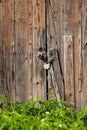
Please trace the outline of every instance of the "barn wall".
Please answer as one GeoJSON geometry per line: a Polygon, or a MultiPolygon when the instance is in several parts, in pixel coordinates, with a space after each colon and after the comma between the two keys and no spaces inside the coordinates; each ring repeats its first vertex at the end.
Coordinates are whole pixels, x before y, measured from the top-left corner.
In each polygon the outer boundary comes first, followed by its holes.
{"type": "Polygon", "coordinates": [[[43,62],[37,58],[37,53],[40,47],[46,48],[45,47],[45,1],[43,0],[1,0],[0,3],[0,53],[0,91],[1,93],[5,93],[10,96],[12,101],[16,99],[20,100],[21,102],[25,102],[27,98],[33,99],[37,97],[44,99],[46,98],[46,77],[45,79],[46,72],[43,68],[43,62]]]}
{"type": "Polygon", "coordinates": [[[6,93],[10,97],[11,101],[15,101],[17,99],[24,103],[28,98],[33,99],[39,97],[45,100],[47,96],[47,91],[52,93],[58,100],[65,99],[68,106],[73,106],[79,109],[87,105],[87,46],[87,0],[1,0],[0,3],[0,94],[6,93]],[[46,71],[43,67],[46,62],[51,66],[46,71]]]}

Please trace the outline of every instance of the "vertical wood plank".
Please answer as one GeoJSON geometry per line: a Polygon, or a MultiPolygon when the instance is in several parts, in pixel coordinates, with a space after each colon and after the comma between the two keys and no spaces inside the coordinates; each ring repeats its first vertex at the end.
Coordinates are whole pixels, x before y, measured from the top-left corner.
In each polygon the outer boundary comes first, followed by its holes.
{"type": "Polygon", "coordinates": [[[8,64],[7,69],[6,67],[7,71],[6,74],[7,72],[6,76],[7,74],[6,78],[6,84],[8,87],[9,94],[10,100],[12,103],[14,100],[14,91],[12,79],[12,47],[13,35],[13,31],[12,33],[13,29],[12,19],[13,15],[13,10],[12,5],[14,1],[10,0],[9,1],[5,1],[7,2],[5,8],[6,12],[6,16],[5,17],[7,16],[7,23],[6,27],[7,35],[7,47],[8,51],[7,49],[8,53],[7,51],[8,55],[8,60],[6,57],[6,64],[8,64]],[[8,71],[9,69],[9,72],[8,71]],[[9,73],[9,76],[8,74],[9,73]]]}
{"type": "Polygon", "coordinates": [[[80,43],[79,38],[79,34],[80,36],[79,31],[79,19],[78,15],[79,11],[78,13],[79,7],[79,1],[75,1],[74,8],[74,12],[75,16],[74,23],[75,28],[73,29],[74,37],[74,64],[75,78],[75,94],[76,108],[79,109],[80,109],[81,105],[80,107],[81,103],[80,105],[81,101],[79,87],[80,82],[79,77],[80,73],[79,68],[80,64],[79,63],[79,41],[80,43]]]}
{"type": "Polygon", "coordinates": [[[12,93],[12,67],[11,56],[11,52],[12,36],[12,26],[11,19],[12,17],[11,4],[12,1],[10,0],[8,1],[1,1],[0,4],[0,10],[1,14],[0,19],[1,31],[3,32],[0,32],[0,34],[1,38],[0,36],[1,43],[0,41],[1,47],[0,49],[2,53],[1,54],[1,62],[3,65],[3,67],[1,67],[2,71],[1,77],[1,81],[3,92],[4,93],[12,99],[13,98],[12,93]]]}
{"type": "Polygon", "coordinates": [[[28,91],[29,95],[29,98],[32,99],[33,99],[33,1],[32,0],[28,0],[27,2],[27,6],[28,16],[27,15],[28,19],[27,17],[27,22],[29,22],[27,29],[29,32],[28,39],[29,37],[28,50],[29,48],[28,53],[29,67],[28,70],[29,68],[29,91],[28,89],[29,93],[28,91]]]}
{"type": "Polygon", "coordinates": [[[39,58],[38,60],[36,56],[38,51],[37,52],[39,46],[40,47],[44,50],[45,48],[44,49],[45,45],[44,38],[45,32],[44,34],[45,20],[45,14],[44,16],[45,10],[45,4],[44,2],[46,1],[42,0],[43,1],[37,0],[33,0],[33,99],[39,97],[41,98],[41,96],[43,100],[44,99],[46,98],[46,78],[45,80],[46,75],[45,70],[43,68],[43,63],[39,58]]]}
{"type": "Polygon", "coordinates": [[[65,35],[64,38],[64,72],[65,86],[65,98],[67,101],[68,105],[76,106],[75,105],[75,101],[74,90],[75,92],[74,87],[74,68],[73,53],[73,36],[71,35],[65,35]]]}
{"type": "Polygon", "coordinates": [[[6,7],[7,1],[6,4],[3,0],[2,2],[2,11],[3,15],[2,20],[3,20],[2,27],[2,60],[3,66],[2,70],[3,74],[2,73],[3,77],[2,75],[3,79],[2,83],[3,81],[3,87],[2,85],[3,89],[3,93],[9,94],[8,93],[6,87],[6,79],[5,76],[6,78],[7,69],[6,69],[8,65],[8,61],[6,65],[6,59],[8,58],[8,54],[7,50],[8,52],[7,47],[7,28],[6,30],[7,24],[6,14],[7,10],[6,12],[7,8],[6,7]],[[6,21],[5,22],[5,20],[6,20],[6,21]]]}
{"type": "Polygon", "coordinates": [[[33,98],[34,100],[37,96],[38,98],[38,90],[39,82],[37,76],[38,72],[37,71],[37,63],[36,54],[37,44],[38,38],[37,40],[38,28],[38,1],[34,0],[33,1],[33,98]]]}
{"type": "Polygon", "coordinates": [[[82,66],[83,64],[82,69],[83,72],[82,77],[83,75],[82,80],[82,86],[81,101],[81,106],[82,108],[86,106],[87,106],[87,1],[85,0],[83,0],[82,3],[82,66]]]}
{"type": "MultiPolygon", "coordinates": [[[[53,61],[54,69],[56,77],[57,83],[60,89],[61,97],[62,98],[64,99],[64,90],[63,75],[63,61],[61,59],[63,58],[62,51],[63,47],[62,49],[63,45],[62,38],[62,2],[61,0],[57,1],[57,0],[54,1],[50,0],[49,3],[48,19],[48,51],[53,48],[58,49],[56,50],[57,54],[57,57],[53,59],[55,60],[53,61]]],[[[49,75],[49,83],[51,86],[49,87],[50,91],[53,91],[53,85],[51,81],[50,82],[51,78],[50,73],[49,75]]]]}
{"type": "MultiPolygon", "coordinates": [[[[30,84],[29,83],[30,83],[30,73],[29,73],[29,65],[30,65],[30,62],[29,62],[29,52],[30,52],[30,49],[32,49],[32,48],[29,48],[29,38],[31,38],[29,36],[30,35],[30,31],[29,28],[30,28],[29,23],[30,21],[29,21],[30,19],[29,19],[30,14],[29,14],[30,12],[29,12],[30,7],[32,7],[32,3],[31,4],[29,0],[26,0],[26,2],[25,2],[25,27],[26,29],[25,29],[25,44],[26,44],[26,47],[25,48],[26,50],[25,50],[25,80],[26,80],[26,89],[25,89],[25,93],[26,93],[26,101],[30,97],[29,95],[30,95],[31,92],[30,92],[30,84]],[[31,5],[31,6],[30,6],[31,5]]],[[[31,83],[32,83],[32,82],[31,83]]]]}
{"type": "Polygon", "coordinates": [[[28,75],[29,77],[28,72],[29,74],[28,67],[28,42],[29,42],[27,38],[28,33],[27,30],[28,26],[26,21],[27,17],[27,4],[26,2],[28,1],[19,0],[15,0],[15,22],[16,20],[15,25],[15,34],[16,36],[15,41],[14,45],[15,43],[15,48],[16,52],[15,53],[16,57],[15,61],[16,59],[15,63],[16,69],[15,76],[16,74],[15,78],[16,82],[15,87],[16,85],[15,89],[16,91],[15,94],[16,92],[16,97],[19,101],[24,102],[26,101],[28,95],[27,91],[29,86],[28,87],[29,80],[28,75]]]}
{"type": "MultiPolygon", "coordinates": [[[[43,1],[39,0],[40,6],[40,10],[39,15],[40,19],[39,23],[40,23],[39,29],[40,27],[39,33],[39,35],[42,29],[42,37],[41,38],[39,37],[41,40],[41,45],[44,51],[46,47],[45,38],[45,29],[46,31],[45,24],[45,0],[41,0],[43,1]]],[[[43,68],[43,64],[41,61],[38,67],[38,70],[40,67],[40,75],[39,76],[41,80],[39,81],[41,81],[40,84],[41,91],[40,96],[42,100],[46,100],[47,95],[46,94],[46,72],[43,68]]]]}
{"type": "Polygon", "coordinates": [[[3,64],[2,57],[2,44],[3,38],[2,40],[3,34],[3,15],[2,2],[0,2],[0,94],[4,93],[3,92],[3,69],[2,62],[3,64]]]}
{"type": "Polygon", "coordinates": [[[78,33],[79,37],[79,93],[80,103],[79,110],[81,110],[81,99],[82,85],[82,0],[79,0],[79,4],[78,2],[79,6],[79,24],[78,28],[79,32],[78,31],[79,35],[78,33]]]}
{"type": "Polygon", "coordinates": [[[73,49],[74,47],[74,53],[73,51],[74,55],[73,57],[74,59],[74,73],[75,79],[74,77],[75,81],[75,92],[72,94],[75,95],[75,102],[77,110],[79,107],[80,109],[80,104],[79,89],[79,28],[78,30],[79,24],[79,17],[78,13],[79,7],[79,2],[74,0],[66,0],[65,7],[65,15],[64,30],[65,34],[69,34],[73,36],[74,38],[74,44],[73,49]]]}

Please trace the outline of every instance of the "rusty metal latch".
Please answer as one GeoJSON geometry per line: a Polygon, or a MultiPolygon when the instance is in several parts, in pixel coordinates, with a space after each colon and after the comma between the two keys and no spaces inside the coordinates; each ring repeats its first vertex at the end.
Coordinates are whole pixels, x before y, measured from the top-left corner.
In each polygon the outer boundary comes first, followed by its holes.
{"type": "Polygon", "coordinates": [[[46,70],[48,70],[50,68],[52,61],[53,63],[54,57],[54,53],[53,55],[54,48],[51,48],[48,52],[47,56],[50,57],[48,59],[48,63],[46,60],[46,55],[44,51],[40,48],[37,53],[37,58],[38,58],[44,62],[43,68],[46,70]]]}
{"type": "Polygon", "coordinates": [[[46,60],[46,56],[44,52],[40,51],[38,51],[37,55],[37,59],[38,58],[43,61],[44,64],[43,67],[46,71],[47,70],[50,68],[50,63],[47,63],[46,60]]]}

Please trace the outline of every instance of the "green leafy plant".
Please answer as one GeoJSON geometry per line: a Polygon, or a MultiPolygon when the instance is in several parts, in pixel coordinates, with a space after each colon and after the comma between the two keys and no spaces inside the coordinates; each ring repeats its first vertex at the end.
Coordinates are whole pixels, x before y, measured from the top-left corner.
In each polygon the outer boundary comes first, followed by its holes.
{"type": "Polygon", "coordinates": [[[87,128],[87,108],[83,108],[83,110],[82,111],[78,111],[71,107],[67,109],[66,104],[67,103],[63,100],[60,102],[59,103],[56,99],[50,98],[50,99],[46,101],[42,101],[41,99],[37,98],[37,99],[33,101],[29,100],[24,103],[26,104],[22,104],[18,102],[14,103],[16,104],[9,103],[8,99],[3,97],[3,101],[1,97],[0,100],[0,130],[86,130],[87,128]],[[3,105],[4,102],[4,107],[3,105]]]}

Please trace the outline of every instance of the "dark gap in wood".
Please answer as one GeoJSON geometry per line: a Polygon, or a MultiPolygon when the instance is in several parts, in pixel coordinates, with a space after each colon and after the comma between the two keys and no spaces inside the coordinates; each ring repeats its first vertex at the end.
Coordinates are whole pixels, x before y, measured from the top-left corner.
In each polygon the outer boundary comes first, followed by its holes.
{"type": "MultiPolygon", "coordinates": [[[[82,0],[80,0],[80,4],[79,4],[79,11],[81,16],[79,20],[80,20],[80,28],[81,28],[81,69],[80,72],[81,72],[81,75],[80,76],[81,76],[80,79],[81,79],[81,82],[80,83],[81,83],[81,88],[80,88],[82,92],[82,75],[83,75],[83,70],[82,70],[83,63],[82,63],[82,43],[83,41],[82,41],[82,0]]],[[[81,92],[80,92],[80,110],[81,110],[82,103],[81,103],[81,92]]],[[[76,101],[75,101],[75,108],[76,108],[76,101]]],[[[74,81],[74,84],[75,84],[75,81],[74,81]]],[[[74,50],[73,50],[74,53],[74,50]]],[[[87,10],[86,11],[87,11],[87,10]]],[[[74,70],[75,70],[75,69],[74,70]]],[[[75,79],[74,79],[75,80],[75,79]]],[[[74,85],[75,86],[75,85],[74,85]]]]}
{"type": "MultiPolygon", "coordinates": [[[[15,0],[14,1],[14,9],[13,7],[14,11],[12,12],[14,12],[13,16],[14,14],[14,22],[15,20],[13,27],[14,25],[13,29],[14,33],[14,46],[13,59],[13,80],[15,92],[15,96],[16,96],[16,19],[15,21],[16,13],[15,15],[16,11],[15,13],[16,9],[16,4],[15,0]]],[[[16,98],[17,97],[15,97],[15,98],[16,98]]]]}
{"type": "Polygon", "coordinates": [[[64,77],[61,64],[60,55],[58,49],[57,50],[57,54],[59,63],[60,71],[62,77],[64,90],[64,101],[65,99],[65,84],[64,77]]]}
{"type": "Polygon", "coordinates": [[[76,109],[76,103],[75,96],[76,98],[75,87],[75,64],[74,51],[74,35],[73,38],[73,71],[74,69],[73,73],[74,77],[73,75],[74,80],[73,78],[74,86],[74,105],[76,109]]]}
{"type": "Polygon", "coordinates": [[[85,28],[87,32],[87,15],[86,17],[86,26],[85,24],[86,27],[85,28]]]}
{"type": "MultiPolygon", "coordinates": [[[[48,19],[47,21],[48,17],[48,0],[45,0],[45,36],[46,50],[46,62],[48,62],[48,54],[47,56],[48,51],[47,38],[48,28],[47,30],[48,26],[47,23],[48,25],[48,19]]],[[[48,86],[48,70],[46,70],[46,97],[48,101],[48,91],[49,93],[48,86]]]]}

